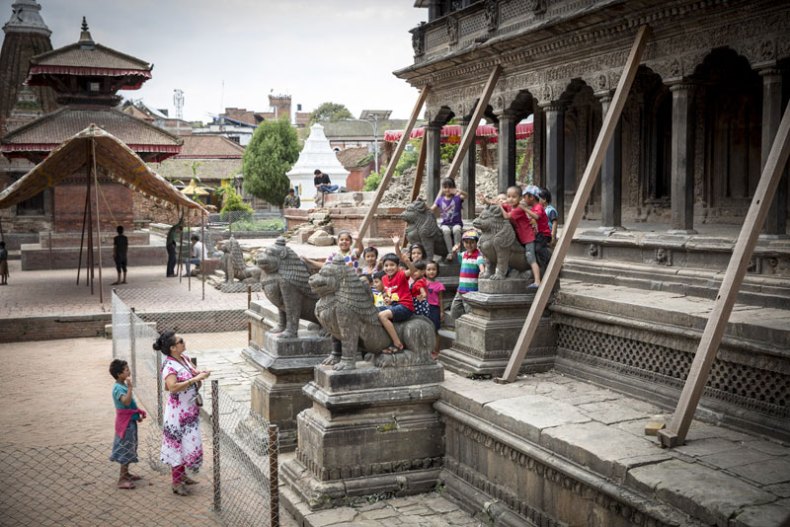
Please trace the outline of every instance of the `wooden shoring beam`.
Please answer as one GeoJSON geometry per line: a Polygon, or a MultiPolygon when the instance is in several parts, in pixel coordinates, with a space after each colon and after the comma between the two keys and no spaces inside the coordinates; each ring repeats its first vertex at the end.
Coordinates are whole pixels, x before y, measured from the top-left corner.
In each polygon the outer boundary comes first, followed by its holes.
{"type": "Polygon", "coordinates": [[[430,85],[426,85],[422,89],[413,109],[412,113],[405,129],[399,141],[395,151],[389,163],[386,171],[380,183],[370,207],[365,216],[357,234],[357,238],[361,241],[368,229],[378,208],[378,206],[394,174],[395,168],[409,139],[412,130],[418,118],[430,90],[430,85]]]}
{"type": "MultiPolygon", "coordinates": [[[[501,65],[497,64],[491,72],[482,92],[481,96],[464,133],[460,144],[451,164],[447,177],[454,179],[460,168],[464,158],[469,148],[474,142],[477,128],[487,107],[489,101],[502,70],[501,65]]],[[[471,194],[475,189],[468,189],[471,194]]]]}
{"type": "Polygon", "coordinates": [[[103,291],[102,268],[102,250],[101,233],[100,214],[99,191],[99,186],[96,161],[95,138],[91,138],[91,170],[94,180],[94,186],[96,209],[96,227],[98,242],[98,265],[99,287],[99,299],[100,303],[103,303],[103,291]]]}
{"type": "Polygon", "coordinates": [[[748,268],[753,251],[767,216],[790,154],[790,104],[786,109],[774,140],[730,260],[698,347],[687,378],[680,396],[676,410],[668,427],[658,431],[659,438],[663,446],[670,447],[678,446],[683,444],[708,378],[740,287],[748,268]]]}
{"type": "Polygon", "coordinates": [[[513,382],[516,377],[533,338],[559,275],[562,263],[569,248],[575,231],[581,219],[586,204],[599,174],[606,151],[613,135],[635,77],[650,29],[645,25],[639,29],[608,111],[603,121],[602,126],[576,193],[560,239],[554,250],[545,274],[542,279],[502,378],[496,379],[496,382],[505,383],[513,382]]]}

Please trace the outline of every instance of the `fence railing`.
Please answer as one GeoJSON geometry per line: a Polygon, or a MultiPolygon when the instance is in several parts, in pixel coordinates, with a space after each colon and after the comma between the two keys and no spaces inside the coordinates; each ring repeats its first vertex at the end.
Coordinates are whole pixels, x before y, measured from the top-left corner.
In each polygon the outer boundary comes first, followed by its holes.
{"type": "MultiPolygon", "coordinates": [[[[250,412],[249,400],[236,400],[231,386],[236,379],[224,379],[213,373],[210,385],[202,388],[204,403],[201,413],[208,417],[210,440],[204,443],[205,465],[211,467],[212,486],[211,507],[223,525],[279,525],[278,464],[278,429],[259,416],[250,412]]],[[[248,328],[236,309],[208,312],[198,317],[204,324],[184,324],[186,332],[179,328],[178,321],[185,320],[184,314],[168,316],[168,311],[156,310],[156,317],[139,313],[113,292],[112,314],[113,356],[128,361],[134,381],[134,392],[137,403],[147,409],[151,418],[148,436],[141,440],[150,469],[163,473],[169,469],[159,461],[158,451],[163,423],[163,410],[169,396],[160,373],[163,355],[152,348],[160,330],[173,328],[188,339],[190,352],[200,354],[204,362],[211,362],[212,354],[239,353],[248,340],[248,328]],[[235,331],[215,332],[224,322],[230,328],[238,327],[235,331]]],[[[127,291],[123,294],[129,298],[150,300],[149,295],[127,291]]]]}

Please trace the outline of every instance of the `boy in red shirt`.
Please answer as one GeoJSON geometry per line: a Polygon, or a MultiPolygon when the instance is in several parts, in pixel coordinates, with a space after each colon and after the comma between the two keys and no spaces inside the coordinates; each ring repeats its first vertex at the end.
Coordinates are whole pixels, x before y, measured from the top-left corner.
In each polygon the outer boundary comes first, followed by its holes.
{"type": "Polygon", "coordinates": [[[549,248],[549,244],[551,240],[551,230],[545,210],[539,201],[540,189],[536,186],[532,185],[528,185],[524,191],[524,196],[529,209],[525,212],[536,221],[537,227],[537,231],[535,239],[535,251],[537,260],[541,270],[545,270],[551,257],[551,252],[549,248]]]}
{"type": "Polygon", "coordinates": [[[379,308],[379,320],[394,343],[383,350],[383,354],[392,354],[402,352],[404,347],[395,329],[393,322],[402,322],[408,320],[413,314],[414,306],[407,276],[399,267],[400,260],[396,254],[388,253],[382,257],[382,264],[385,275],[382,280],[384,288],[384,301],[385,305],[379,308]]]}

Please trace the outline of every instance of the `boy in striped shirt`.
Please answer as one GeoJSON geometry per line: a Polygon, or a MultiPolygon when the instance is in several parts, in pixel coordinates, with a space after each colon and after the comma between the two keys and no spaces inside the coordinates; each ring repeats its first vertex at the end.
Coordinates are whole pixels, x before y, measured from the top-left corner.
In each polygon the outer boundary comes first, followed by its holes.
{"type": "MultiPolygon", "coordinates": [[[[485,260],[477,246],[479,238],[478,233],[472,229],[463,234],[462,241],[464,249],[463,253],[458,254],[459,260],[461,264],[458,289],[451,305],[451,314],[456,321],[461,315],[469,312],[469,308],[464,299],[464,295],[469,292],[473,292],[478,290],[478,278],[480,273],[484,270],[485,260]]],[[[459,249],[456,245],[455,250],[459,249]]]]}

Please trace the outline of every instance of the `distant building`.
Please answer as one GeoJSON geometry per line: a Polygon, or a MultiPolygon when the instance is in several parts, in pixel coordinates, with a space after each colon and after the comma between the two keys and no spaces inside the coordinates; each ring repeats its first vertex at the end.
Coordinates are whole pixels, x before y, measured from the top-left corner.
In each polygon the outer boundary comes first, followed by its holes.
{"type": "Polygon", "coordinates": [[[295,128],[304,128],[310,121],[310,112],[301,112],[301,105],[297,105],[296,112],[292,112],[291,95],[272,95],[268,96],[271,109],[263,112],[249,110],[245,108],[227,107],[223,113],[215,117],[211,123],[201,128],[194,129],[193,134],[208,134],[221,135],[243,146],[248,145],[256,127],[263,121],[287,118],[295,128]]]}

